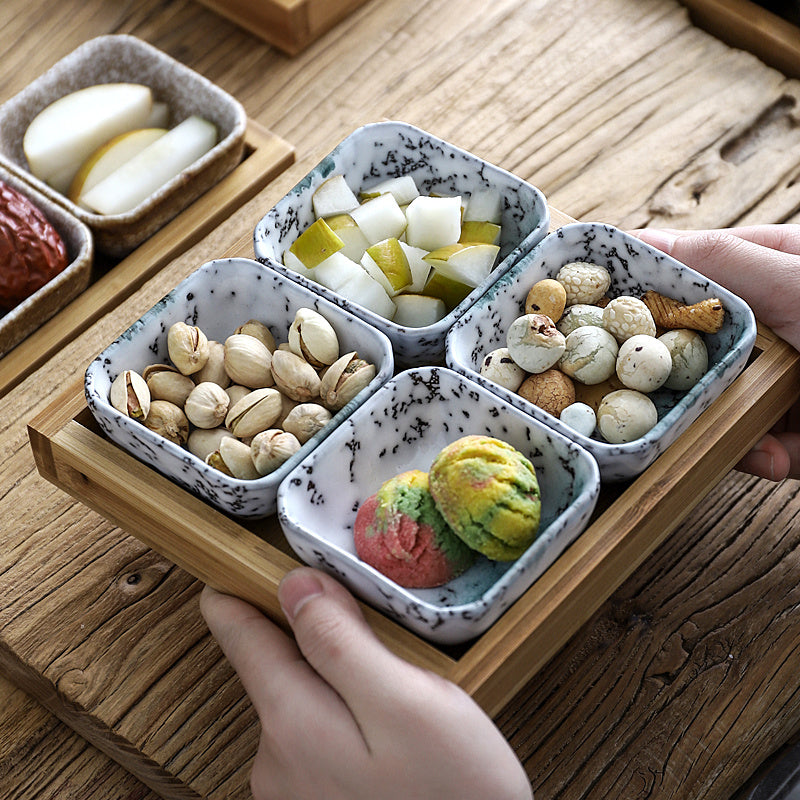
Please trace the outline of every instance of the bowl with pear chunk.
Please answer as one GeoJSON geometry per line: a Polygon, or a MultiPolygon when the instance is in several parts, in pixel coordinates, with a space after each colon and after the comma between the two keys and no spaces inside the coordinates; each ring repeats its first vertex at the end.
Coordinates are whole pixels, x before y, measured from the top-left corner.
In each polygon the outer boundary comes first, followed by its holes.
{"type": "Polygon", "coordinates": [[[0,107],[0,164],[78,218],[92,230],[96,250],[116,257],[125,256],[236,167],[243,154],[246,120],[244,109],[234,98],[196,72],[138,38],[128,35],[105,35],[83,43],[0,107]]]}
{"type": "Polygon", "coordinates": [[[543,193],[528,182],[456,146],[402,121],[370,122],[354,131],[323,159],[258,222],[253,236],[256,259],[355,314],[385,333],[392,343],[396,361],[402,367],[443,362],[445,334],[456,319],[499,277],[544,237],[549,227],[549,212],[543,193]]]}

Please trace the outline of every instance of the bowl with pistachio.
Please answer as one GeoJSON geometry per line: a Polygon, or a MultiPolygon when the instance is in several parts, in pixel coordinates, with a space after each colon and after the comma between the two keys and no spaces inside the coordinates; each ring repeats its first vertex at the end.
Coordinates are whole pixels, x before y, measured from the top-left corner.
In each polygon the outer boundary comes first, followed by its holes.
{"type": "Polygon", "coordinates": [[[498,277],[547,233],[550,214],[543,194],[530,183],[485,160],[403,121],[386,121],[364,125],[349,135],[260,220],[253,235],[257,260],[362,317],[390,337],[398,365],[407,367],[444,361],[444,335],[456,318],[498,277]]]}
{"type": "Polygon", "coordinates": [[[91,363],[85,373],[85,394],[89,409],[106,435],[129,453],[220,510],[240,518],[259,518],[274,513],[278,486],[295,464],[312,450],[394,373],[392,349],[386,336],[339,307],[246,257],[210,260],[190,275],[106,348],[91,363]]]}

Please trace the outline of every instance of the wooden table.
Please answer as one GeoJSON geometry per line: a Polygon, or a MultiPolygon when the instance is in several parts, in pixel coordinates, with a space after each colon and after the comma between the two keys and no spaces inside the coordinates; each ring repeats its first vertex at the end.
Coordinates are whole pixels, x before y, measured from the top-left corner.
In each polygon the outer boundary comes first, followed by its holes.
{"type": "MultiPolygon", "coordinates": [[[[460,0],[456,16],[452,0],[371,0],[293,59],[190,0],[103,3],[99,0],[6,0],[0,13],[4,31],[0,100],[5,100],[84,40],[107,32],[133,32],[207,76],[240,99],[252,120],[295,147],[297,161],[214,229],[159,271],[0,399],[0,510],[3,544],[0,560],[0,662],[9,674],[0,683],[0,795],[17,798],[247,797],[247,770],[257,742],[256,716],[198,614],[196,580],[42,479],[34,467],[25,424],[79,377],[91,357],[200,263],[243,245],[261,215],[358,123],[388,117],[412,122],[541,186],[553,206],[575,217],[633,228],[648,224],[688,227],[800,220],[800,85],[692,26],[684,8],[672,0],[460,0]],[[29,689],[68,724],[58,720],[14,684],[29,689]],[[74,730],[86,733],[128,770],[106,757],[74,730]],[[28,669],[34,655],[47,662],[37,678],[28,669]],[[95,735],[111,719],[114,724],[104,737],[95,735]]],[[[800,644],[796,631],[800,568],[795,481],[775,485],[731,472],[496,717],[527,768],[537,797],[734,798],[761,763],[800,729],[800,644]]]]}

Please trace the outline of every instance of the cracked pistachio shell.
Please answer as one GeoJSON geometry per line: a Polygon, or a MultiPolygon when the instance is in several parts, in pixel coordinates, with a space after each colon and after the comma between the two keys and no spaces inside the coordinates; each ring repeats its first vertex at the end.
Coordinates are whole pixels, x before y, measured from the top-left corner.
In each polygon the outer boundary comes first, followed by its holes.
{"type": "Polygon", "coordinates": [[[331,364],[339,357],[339,343],[337,335],[331,323],[318,312],[308,308],[299,308],[297,312],[288,333],[288,341],[291,351],[303,358],[314,367],[318,369],[331,364]]]}
{"type": "Polygon", "coordinates": [[[259,474],[266,475],[275,470],[301,448],[301,444],[295,435],[290,432],[278,429],[269,429],[256,434],[251,443],[251,456],[259,474]]]}
{"type": "Polygon", "coordinates": [[[329,423],[332,418],[331,412],[322,405],[315,403],[299,403],[286,417],[283,423],[284,430],[295,435],[300,442],[304,444],[329,423]]]}
{"type": "Polygon", "coordinates": [[[151,402],[149,412],[144,421],[145,427],[176,444],[182,445],[187,442],[189,434],[189,421],[182,409],[173,403],[162,399],[156,399],[151,402]]]}
{"type": "Polygon", "coordinates": [[[220,426],[225,419],[229,406],[229,397],[223,388],[213,382],[203,382],[196,386],[187,398],[184,407],[184,411],[190,422],[196,427],[208,429],[220,426]]]}
{"type": "Polygon", "coordinates": [[[276,348],[275,340],[269,328],[263,323],[257,320],[251,319],[240,326],[233,332],[236,334],[243,334],[252,336],[260,341],[272,353],[276,348]]]}
{"type": "Polygon", "coordinates": [[[143,375],[150,392],[151,399],[165,400],[182,408],[189,394],[195,386],[194,381],[188,376],[181,373],[171,365],[163,364],[154,364],[145,368],[143,375]]]}
{"type": "Polygon", "coordinates": [[[247,334],[233,334],[226,339],[224,347],[224,362],[226,371],[233,382],[250,388],[258,388],[271,387],[274,383],[273,376],[271,371],[272,355],[265,345],[254,337],[247,334]]]}
{"type": "Polygon", "coordinates": [[[225,427],[218,427],[210,429],[202,429],[198,428],[191,431],[187,441],[187,447],[191,453],[204,461],[215,451],[219,448],[220,441],[224,438],[232,438],[233,434],[225,427]]]}
{"type": "Polygon", "coordinates": [[[328,408],[335,411],[342,408],[370,383],[376,374],[376,366],[358,357],[357,352],[351,352],[337,359],[322,375],[320,385],[320,397],[324,405],[328,408]]]}
{"type": "Polygon", "coordinates": [[[320,378],[315,369],[301,357],[292,352],[278,349],[273,355],[272,362],[272,374],[276,385],[279,390],[295,401],[302,403],[315,399],[319,397],[320,378]]]}
{"type": "Polygon", "coordinates": [[[231,382],[230,378],[225,369],[224,360],[225,347],[223,343],[216,341],[209,341],[209,351],[208,358],[203,368],[193,375],[194,381],[198,383],[209,381],[217,384],[223,388],[227,388],[231,382]]]}
{"type": "Polygon", "coordinates": [[[281,412],[281,393],[275,388],[261,388],[249,393],[229,409],[225,422],[227,428],[237,437],[241,438],[250,437],[271,427],[277,420],[281,412]]]}
{"type": "Polygon", "coordinates": [[[113,407],[125,415],[142,422],[148,414],[151,400],[150,393],[144,378],[133,370],[122,370],[111,384],[109,395],[109,400],[113,407]]]}
{"type": "Polygon", "coordinates": [[[191,375],[198,371],[205,365],[209,352],[208,340],[203,332],[198,327],[189,325],[183,321],[172,324],[168,332],[167,342],[169,358],[178,370],[185,375],[191,375]]]}
{"type": "Polygon", "coordinates": [[[211,453],[206,460],[207,464],[234,478],[245,480],[251,480],[261,477],[255,467],[251,454],[250,446],[233,437],[221,438],[218,449],[211,453]]]}

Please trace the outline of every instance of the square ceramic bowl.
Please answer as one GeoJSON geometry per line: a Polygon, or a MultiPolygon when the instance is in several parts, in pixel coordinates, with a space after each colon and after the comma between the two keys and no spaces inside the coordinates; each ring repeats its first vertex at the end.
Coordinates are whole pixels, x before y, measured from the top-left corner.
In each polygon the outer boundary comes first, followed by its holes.
{"type": "Polygon", "coordinates": [[[69,263],[65,269],[21,303],[4,314],[0,314],[0,358],[67,305],[87,287],[90,281],[93,257],[93,238],[88,227],[60,206],[14,175],[0,168],[0,180],[23,195],[42,211],[49,222],[61,237],[66,247],[69,263]]]}
{"type": "Polygon", "coordinates": [[[543,195],[538,189],[504,170],[407,123],[390,121],[369,124],[358,128],[331,152],[259,221],[254,232],[254,250],[258,260],[356,314],[387,334],[392,343],[398,366],[414,366],[444,362],[444,335],[456,318],[500,275],[521,255],[531,249],[548,232],[549,211],[543,195]],[[503,197],[500,249],[497,265],[488,277],[455,308],[436,324],[417,328],[400,326],[343,297],[283,265],[282,254],[315,219],[312,207],[312,194],[322,182],[335,174],[343,174],[349,186],[356,194],[388,178],[411,174],[421,194],[460,194],[464,196],[482,187],[500,189],[503,197]]]}
{"type": "Polygon", "coordinates": [[[246,116],[241,105],[228,94],[199,74],[138,38],[127,35],[108,35],[91,39],[60,60],[23,90],[0,106],[0,162],[54,201],[61,204],[93,231],[97,250],[113,256],[124,256],[178,214],[237,165],[243,154],[246,116]],[[121,214],[103,215],[92,213],[71,202],[65,196],[31,174],[22,146],[24,134],[32,119],[50,103],[69,93],[96,83],[133,82],[150,86],[156,100],[166,102],[169,108],[169,128],[191,115],[200,115],[218,126],[218,144],[131,211],[121,214]]]}
{"type": "Polygon", "coordinates": [[[376,389],[391,377],[393,370],[391,347],[385,336],[346,311],[249,259],[234,258],[216,260],[206,263],[182,282],[96,357],[85,373],[85,393],[89,409],[108,437],[140,460],[199,497],[234,517],[255,518],[267,516],[275,511],[277,486],[303,457],[311,452],[376,389]],[[125,368],[140,372],[149,364],[168,363],[167,332],[172,323],[183,321],[198,326],[210,340],[224,341],[240,325],[252,318],[267,323],[277,343],[286,342],[288,330],[299,308],[312,308],[324,316],[337,332],[341,354],[356,350],[360,357],[376,366],[376,374],[370,383],[343,408],[334,414],[330,422],[300,448],[298,452],[269,475],[255,480],[240,480],[232,478],[209,466],[186,449],[169,441],[116,410],[109,402],[109,390],[113,379],[125,368]]]}
{"type": "Polygon", "coordinates": [[[595,460],[582,448],[471,381],[444,367],[419,367],[400,373],[377,391],[288,475],[278,492],[278,518],[289,542],[302,561],[333,573],[362,598],[423,637],[442,644],[460,643],[483,633],[545,571],[586,526],[599,494],[599,475],[595,460]],[[405,589],[356,557],[353,541],[353,527],[358,507],[388,479],[408,469],[428,470],[436,454],[446,445],[467,434],[491,435],[513,445],[533,462],[542,495],[540,535],[516,562],[493,562],[482,556],[464,574],[437,589],[405,589]]]}
{"type": "Polygon", "coordinates": [[[447,365],[497,393],[512,405],[584,446],[597,458],[603,480],[618,481],[636,476],[654,461],[732,382],[745,366],[755,341],[756,325],[753,313],[743,300],[695,271],[628,234],[608,225],[592,223],[575,223],[563,227],[547,236],[536,249],[522,259],[454,325],[447,338],[447,365]],[[612,276],[608,297],[631,295],[637,297],[652,289],[685,303],[694,303],[713,296],[721,299],[726,310],[725,321],[719,333],[704,335],[709,355],[709,368],[701,380],[689,391],[679,392],[662,389],[650,394],[658,412],[658,422],[647,434],[627,444],[609,444],[596,433],[589,439],[520,396],[481,376],[479,372],[484,356],[494,349],[506,346],[506,333],[512,321],[523,313],[526,295],[531,285],[540,279],[553,278],[564,264],[576,260],[594,262],[607,268],[612,276]]]}

